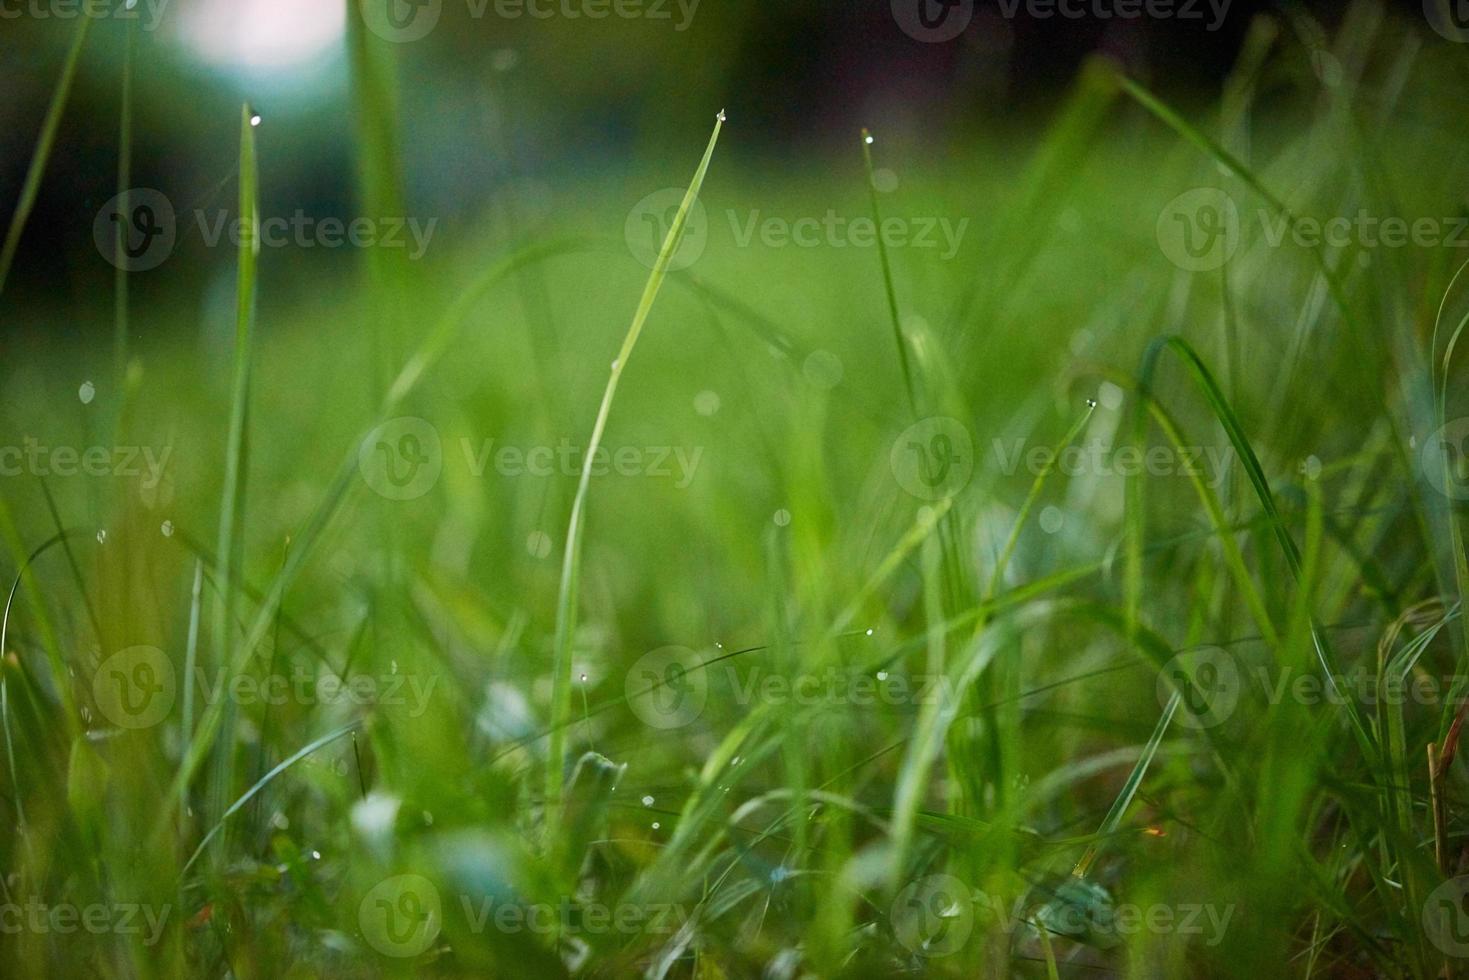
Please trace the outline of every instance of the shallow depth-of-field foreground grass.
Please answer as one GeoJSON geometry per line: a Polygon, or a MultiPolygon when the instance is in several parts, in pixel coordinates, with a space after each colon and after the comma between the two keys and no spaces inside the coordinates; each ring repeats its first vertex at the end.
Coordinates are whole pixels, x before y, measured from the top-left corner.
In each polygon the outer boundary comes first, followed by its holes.
{"type": "MultiPolygon", "coordinates": [[[[96,297],[96,347],[46,341],[48,309],[0,305],[15,336],[2,361],[4,608],[0,976],[1187,976],[1451,976],[1469,972],[1469,771],[1457,752],[1469,661],[1461,620],[1469,422],[1456,346],[1468,307],[1462,51],[1357,9],[1333,45],[1313,50],[1296,24],[1259,21],[1216,105],[1173,108],[1106,66],[1091,65],[1044,127],[943,154],[852,134],[850,153],[792,172],[743,151],[739,105],[674,156],[552,186],[558,207],[519,228],[442,241],[419,263],[394,254],[281,296],[290,250],[221,250],[227,288],[202,292],[163,265],[118,323],[111,294],[96,297]],[[875,206],[901,235],[862,236],[875,206]]],[[[248,217],[271,178],[271,122],[239,121],[238,213],[248,217]]]]}

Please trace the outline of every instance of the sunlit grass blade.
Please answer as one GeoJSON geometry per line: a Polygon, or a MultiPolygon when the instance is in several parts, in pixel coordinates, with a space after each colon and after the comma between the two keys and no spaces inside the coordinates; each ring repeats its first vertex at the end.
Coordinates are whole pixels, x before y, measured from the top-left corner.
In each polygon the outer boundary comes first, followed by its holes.
{"type": "MultiPolygon", "coordinates": [[[[241,233],[237,259],[236,309],[231,397],[218,535],[219,586],[215,600],[213,635],[216,670],[232,664],[237,583],[242,574],[242,547],[246,473],[248,469],[248,437],[259,241],[259,228],[255,129],[257,118],[248,103],[241,107],[238,204],[241,233]]],[[[224,740],[215,761],[214,780],[210,788],[211,814],[220,814],[232,790],[234,774],[234,744],[231,736],[236,708],[230,703],[225,708],[224,740]]]]}
{"type": "Polygon", "coordinates": [[[726,114],[721,109],[702,158],[670,226],[618,354],[612,365],[590,438],[584,453],[578,488],[574,496],[565,544],[557,606],[551,716],[552,732],[549,745],[544,785],[548,827],[554,828],[561,786],[565,776],[565,721],[570,715],[572,654],[579,596],[580,557],[585,507],[590,487],[593,456],[599,447],[618,384],[664,280],[673,255],[682,240],[689,212],[699,193],[713,155],[726,114]]]}

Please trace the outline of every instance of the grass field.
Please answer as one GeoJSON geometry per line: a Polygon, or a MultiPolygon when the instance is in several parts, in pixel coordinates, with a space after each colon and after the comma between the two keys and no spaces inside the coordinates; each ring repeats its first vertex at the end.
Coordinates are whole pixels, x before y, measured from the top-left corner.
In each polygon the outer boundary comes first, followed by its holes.
{"type": "MultiPolygon", "coordinates": [[[[203,305],[169,301],[169,267],[122,269],[90,314],[105,345],[42,339],[57,310],[0,302],[8,342],[0,388],[4,618],[0,974],[7,976],[766,976],[1458,976],[1469,972],[1469,784],[1457,756],[1469,665],[1462,620],[1469,430],[1456,346],[1469,311],[1463,48],[1357,4],[1330,40],[1299,19],[1259,20],[1215,104],[1173,107],[1106,63],[1091,63],[1044,124],[953,148],[851,133],[849,153],[780,166],[745,147],[737,103],[673,154],[546,186],[555,207],[430,234],[425,248],[363,248],[350,275],[290,242],[215,246],[221,277],[203,305]]],[[[357,28],[351,36],[364,215],[406,214],[385,50],[357,28]]],[[[243,108],[227,205],[249,228],[272,177],[271,123],[243,108]]],[[[49,145],[44,131],[31,170],[44,182],[49,145]]],[[[9,238],[25,249],[23,203],[9,238]]]]}

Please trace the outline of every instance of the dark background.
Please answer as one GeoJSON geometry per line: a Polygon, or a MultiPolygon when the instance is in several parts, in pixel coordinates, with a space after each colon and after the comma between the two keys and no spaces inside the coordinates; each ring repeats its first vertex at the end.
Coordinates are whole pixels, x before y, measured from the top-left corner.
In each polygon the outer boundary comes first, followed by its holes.
{"type": "MultiPolygon", "coordinates": [[[[559,179],[615,173],[648,161],[691,159],[715,110],[726,106],[741,138],[727,141],[726,154],[762,158],[772,166],[808,167],[850,149],[853,135],[863,124],[934,159],[977,138],[1024,138],[1043,128],[1086,57],[1102,53],[1173,102],[1185,105],[1213,100],[1256,13],[1274,14],[1284,39],[1305,51],[1324,48],[1352,4],[1285,4],[1234,0],[1219,30],[1208,30],[1209,7],[1200,2],[1201,19],[1035,19],[1024,10],[1007,20],[995,0],[977,0],[974,18],[960,38],[944,43],[920,43],[900,31],[887,2],[701,0],[690,29],[677,33],[670,22],[469,19],[463,0],[445,0],[443,18],[427,39],[390,47],[399,67],[404,162],[413,206],[462,223],[559,179]]],[[[160,188],[181,208],[233,206],[239,103],[248,100],[264,114],[262,208],[266,213],[354,214],[353,132],[344,50],[340,42],[311,63],[285,71],[247,72],[203,64],[175,28],[188,0],[174,0],[156,32],[134,32],[135,123],[132,186],[160,188]]],[[[91,244],[91,221],[115,191],[123,26],[104,19],[93,25],[55,150],[0,309],[0,331],[16,307],[80,303],[111,287],[111,272],[91,244]]],[[[0,64],[6,65],[6,92],[0,104],[0,208],[7,217],[14,206],[75,22],[21,17],[0,20],[0,64]]],[[[1420,4],[1405,0],[1388,6],[1432,36],[1420,4]]]]}

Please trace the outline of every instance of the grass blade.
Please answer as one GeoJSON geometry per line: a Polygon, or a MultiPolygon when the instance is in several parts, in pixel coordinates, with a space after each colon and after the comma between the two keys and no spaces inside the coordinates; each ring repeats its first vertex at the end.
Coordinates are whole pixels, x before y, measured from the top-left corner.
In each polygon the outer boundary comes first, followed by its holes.
{"type": "Polygon", "coordinates": [[[0,248],[0,294],[2,294],[26,223],[34,206],[74,78],[92,17],[84,16],[78,18],[71,45],[53,93],[23,185],[20,198],[10,223],[4,243],[0,248]]]}
{"type": "Polygon", "coordinates": [[[554,827],[565,767],[565,722],[571,711],[571,664],[579,586],[580,554],[585,508],[589,490],[593,457],[600,444],[620,378],[666,276],[671,258],[681,241],[689,213],[704,181],[726,115],[721,109],[699,165],[676,214],[643,291],[630,326],[612,368],[585,453],[576,494],[573,501],[565,545],[557,607],[551,717],[552,730],[545,773],[545,799],[548,825],[554,827]]]}
{"type": "MultiPolygon", "coordinates": [[[[254,130],[256,118],[248,103],[241,110],[239,177],[239,213],[242,231],[238,251],[234,366],[217,550],[219,558],[219,588],[216,596],[213,635],[218,666],[231,665],[236,583],[241,579],[242,558],[241,551],[245,485],[248,456],[248,424],[259,234],[257,195],[257,169],[254,130]]],[[[210,812],[219,813],[233,786],[233,739],[228,737],[233,726],[234,706],[229,704],[226,708],[225,739],[216,760],[210,812]]]]}

